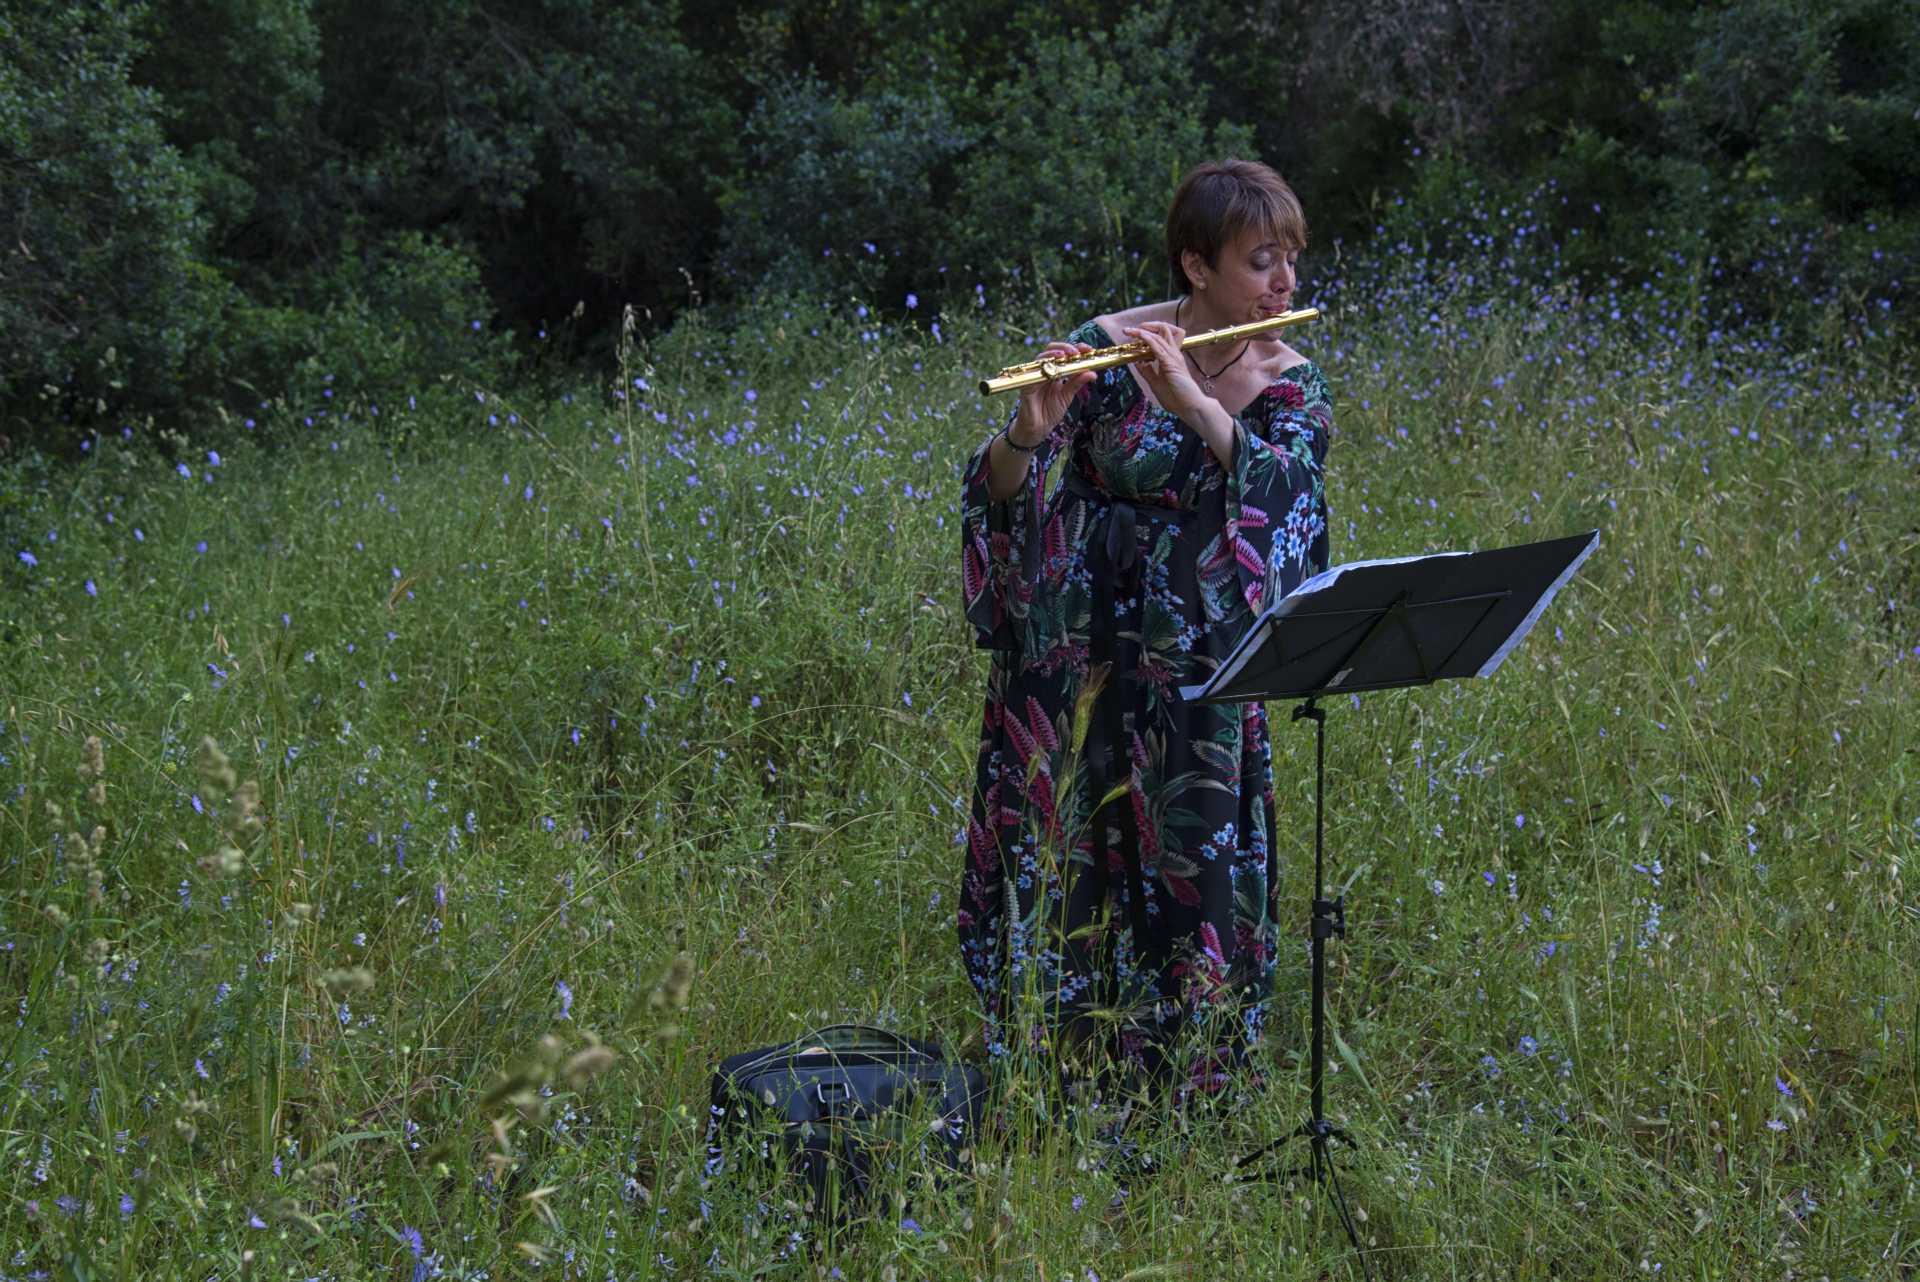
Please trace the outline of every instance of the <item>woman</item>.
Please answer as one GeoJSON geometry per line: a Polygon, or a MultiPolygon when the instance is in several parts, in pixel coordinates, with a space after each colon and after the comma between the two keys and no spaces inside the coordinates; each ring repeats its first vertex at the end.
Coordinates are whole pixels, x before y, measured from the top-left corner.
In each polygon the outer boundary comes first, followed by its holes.
{"type": "Polygon", "coordinates": [[[1177,1071],[1186,1089],[1215,1090],[1261,1032],[1275,964],[1277,860],[1269,731],[1261,704],[1186,706],[1177,687],[1202,682],[1260,610],[1327,565],[1327,517],[1321,475],[1332,415],[1326,381],[1314,364],[1274,337],[1181,351],[1182,337],[1288,310],[1307,227],[1295,194],[1264,164],[1232,160],[1198,166],[1181,182],[1167,218],[1166,245],[1176,296],[1091,320],[1044,352],[1066,356],[1133,339],[1147,343],[1152,358],[1100,372],[1084,372],[1027,389],[1008,424],[975,452],[964,475],[963,570],[966,609],[980,645],[993,650],[958,919],[962,952],[999,1047],[1017,998],[1029,993],[1071,1057],[1157,1080],[1177,1071]],[[1173,1037],[1191,1028],[1203,1053],[1170,1063],[1173,1037]]]}

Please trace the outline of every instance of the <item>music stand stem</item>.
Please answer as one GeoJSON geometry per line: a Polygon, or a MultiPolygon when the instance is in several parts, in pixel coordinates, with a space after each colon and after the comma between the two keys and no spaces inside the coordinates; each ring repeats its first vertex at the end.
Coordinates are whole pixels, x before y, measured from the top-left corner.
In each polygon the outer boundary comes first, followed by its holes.
{"type": "MultiPolygon", "coordinates": [[[[1326,899],[1324,881],[1325,712],[1312,697],[1294,709],[1291,720],[1311,719],[1315,724],[1316,757],[1315,788],[1315,873],[1309,932],[1311,983],[1310,1118],[1302,1126],[1240,1159],[1238,1166],[1242,1169],[1293,1140],[1303,1138],[1309,1143],[1308,1165],[1303,1170],[1313,1182],[1326,1187],[1347,1236],[1361,1262],[1365,1278],[1373,1275],[1332,1161],[1331,1143],[1336,1140],[1352,1145],[1352,1138],[1325,1118],[1324,1095],[1326,1018],[1325,1011],[1325,951],[1328,938],[1345,936],[1344,896],[1326,899]]],[[[1284,1173],[1290,1177],[1303,1173],[1300,1167],[1284,1173]]]]}

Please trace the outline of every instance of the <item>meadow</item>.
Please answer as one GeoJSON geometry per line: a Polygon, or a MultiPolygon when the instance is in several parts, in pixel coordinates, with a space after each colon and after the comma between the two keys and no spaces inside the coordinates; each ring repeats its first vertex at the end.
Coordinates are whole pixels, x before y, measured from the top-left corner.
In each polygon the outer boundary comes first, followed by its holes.
{"type": "MultiPolygon", "coordinates": [[[[830,1242],[783,1194],[703,1181],[708,1076],[720,1056],[852,1019],[979,1053],[978,1023],[952,921],[985,665],[958,610],[958,468],[1006,412],[973,383],[1089,309],[981,288],[974,305],[884,322],[856,303],[764,304],[723,327],[693,315],[574,388],[536,396],[447,382],[376,400],[340,378],[315,403],[270,402],[208,443],[131,426],[58,469],[6,464],[0,669],[0,967],[12,1021],[0,1059],[0,1278],[1327,1278],[1361,1273],[1318,1189],[1228,1180],[1233,1157],[1298,1124],[1306,1111],[1305,932],[1283,966],[1268,1085],[1221,1110],[1163,1111],[1134,1132],[1158,1173],[1118,1170],[1029,1060],[1004,1065],[1001,1120],[954,1179],[907,1166],[830,1242]]],[[[1843,308],[1812,338],[1710,324],[1711,277],[1591,292],[1503,283],[1494,247],[1478,282],[1403,258],[1320,286],[1327,317],[1294,340],[1328,372],[1337,403],[1329,476],[1335,562],[1601,531],[1600,547],[1497,676],[1330,705],[1328,856],[1352,929],[1330,952],[1331,1115],[1357,1142],[1338,1158],[1376,1276],[1403,1278],[1910,1278],[1920,1271],[1920,756],[1920,455],[1910,348],[1843,308]]],[[[1311,739],[1277,723],[1287,901],[1303,918],[1311,874],[1311,739]]]]}

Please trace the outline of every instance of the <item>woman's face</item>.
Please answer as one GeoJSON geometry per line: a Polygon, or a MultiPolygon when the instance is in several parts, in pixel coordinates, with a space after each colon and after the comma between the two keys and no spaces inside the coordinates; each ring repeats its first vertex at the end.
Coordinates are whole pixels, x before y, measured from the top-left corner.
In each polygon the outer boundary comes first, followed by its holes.
{"type": "Polygon", "coordinates": [[[1255,321],[1290,309],[1296,282],[1295,267],[1299,251],[1270,238],[1263,230],[1246,229],[1229,241],[1220,251],[1217,262],[1210,266],[1197,254],[1189,252],[1185,259],[1194,288],[1195,301],[1223,325],[1255,321]]]}

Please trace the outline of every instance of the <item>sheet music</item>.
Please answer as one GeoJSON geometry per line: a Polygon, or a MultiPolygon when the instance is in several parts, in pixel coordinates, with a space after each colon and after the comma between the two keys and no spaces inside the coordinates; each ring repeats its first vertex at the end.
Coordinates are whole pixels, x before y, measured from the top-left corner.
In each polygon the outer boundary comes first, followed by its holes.
{"type": "Polygon", "coordinates": [[[1284,616],[1309,596],[1331,587],[1345,573],[1367,567],[1402,564],[1442,557],[1457,557],[1470,555],[1464,552],[1451,551],[1402,557],[1369,559],[1344,563],[1330,568],[1304,581],[1272,608],[1268,613],[1277,617],[1284,616]]]}

